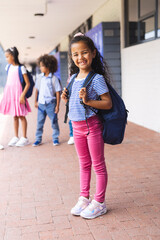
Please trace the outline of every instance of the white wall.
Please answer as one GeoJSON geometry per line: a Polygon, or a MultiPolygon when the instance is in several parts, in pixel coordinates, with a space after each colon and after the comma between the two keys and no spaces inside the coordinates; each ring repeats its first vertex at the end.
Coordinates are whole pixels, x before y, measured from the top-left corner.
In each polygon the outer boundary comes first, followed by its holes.
{"type": "Polygon", "coordinates": [[[153,130],[160,132],[160,39],[152,41],[123,49],[122,50],[122,95],[127,107],[129,111],[129,120],[133,122],[153,130]]]}
{"type": "Polygon", "coordinates": [[[60,43],[60,51],[68,51],[69,41],[69,37],[68,36],[64,38],[60,43]]]}
{"type": "Polygon", "coordinates": [[[107,0],[105,4],[100,7],[93,15],[93,27],[94,27],[99,24],[99,23],[103,21],[103,22],[107,21],[111,22],[112,21],[120,21],[121,15],[121,0],[107,0]]]}

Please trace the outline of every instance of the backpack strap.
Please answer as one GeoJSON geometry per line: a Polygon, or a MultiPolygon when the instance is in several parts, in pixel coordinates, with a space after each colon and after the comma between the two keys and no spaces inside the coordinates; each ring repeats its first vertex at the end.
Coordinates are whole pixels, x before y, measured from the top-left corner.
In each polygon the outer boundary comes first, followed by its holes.
{"type": "Polygon", "coordinates": [[[55,91],[55,95],[56,95],[55,88],[55,82],[56,78],[54,74],[52,76],[52,88],[54,93],[55,91]]]}
{"type": "Polygon", "coordinates": [[[24,82],[23,75],[21,70],[21,66],[23,65],[19,65],[18,67],[18,71],[21,84],[22,84],[22,89],[24,86],[24,82]]]}
{"type": "Polygon", "coordinates": [[[91,71],[87,76],[85,80],[85,82],[84,82],[82,87],[87,87],[92,81],[96,74],[94,71],[91,71]]]}
{"type": "MultiPolygon", "coordinates": [[[[23,75],[21,70],[21,66],[23,65],[19,65],[18,67],[18,71],[19,77],[22,87],[22,90],[24,86],[24,82],[23,75]]],[[[12,65],[10,64],[9,63],[7,70],[7,74],[8,74],[10,66],[12,65]]]]}
{"type": "Polygon", "coordinates": [[[78,74],[74,74],[72,79],[69,83],[66,88],[68,92],[68,99],[70,97],[72,89],[72,86],[75,79],[78,74]]]}
{"type": "MultiPolygon", "coordinates": [[[[97,74],[93,71],[89,73],[91,74],[89,75],[88,75],[82,87],[87,87],[92,81],[96,75],[97,74]]],[[[88,108],[96,114],[98,113],[91,107],[84,104],[82,100],[80,100],[80,102],[83,106],[85,109],[85,115],[86,113],[86,109],[88,108]]]]}
{"type": "MultiPolygon", "coordinates": [[[[21,70],[21,66],[23,65],[19,65],[18,68],[18,70],[20,81],[23,87],[23,83],[24,81],[22,71],[21,70]]],[[[7,76],[11,65],[12,64],[9,64],[7,70],[7,76]]]]}
{"type": "MultiPolygon", "coordinates": [[[[71,93],[72,87],[75,79],[78,74],[79,73],[75,74],[74,74],[72,79],[69,83],[66,89],[67,89],[68,95],[68,102],[66,104],[66,111],[64,121],[65,124],[67,121],[67,120],[69,109],[69,100],[71,93]]],[[[95,76],[97,74],[93,71],[91,71],[87,76],[84,82],[82,87],[87,87],[91,82],[95,76]]],[[[85,116],[86,114],[86,106],[81,99],[80,102],[84,107],[85,109],[85,116]]]]}
{"type": "MultiPolygon", "coordinates": [[[[87,76],[84,82],[82,87],[87,87],[92,81],[96,75],[97,74],[93,71],[91,71],[87,76]]],[[[84,104],[82,99],[80,99],[80,103],[82,104],[85,109],[85,114],[86,122],[88,129],[88,133],[87,134],[88,136],[90,132],[89,127],[87,120],[87,108],[91,109],[94,113],[96,113],[92,108],[84,104]]]]}
{"type": "Polygon", "coordinates": [[[68,100],[66,104],[66,110],[64,119],[64,123],[67,123],[68,114],[69,110],[69,99],[71,94],[72,88],[73,83],[77,75],[78,74],[74,74],[73,77],[69,83],[66,88],[67,90],[68,96],[68,100]]]}
{"type": "Polygon", "coordinates": [[[53,92],[55,92],[55,96],[56,96],[55,83],[56,79],[57,79],[59,83],[61,88],[60,92],[61,94],[62,89],[62,85],[60,79],[53,74],[52,77],[52,84],[53,92]]]}
{"type": "Polygon", "coordinates": [[[64,123],[67,123],[68,114],[69,110],[69,100],[68,100],[65,106],[66,106],[66,110],[64,118],[64,123]]]}
{"type": "MultiPolygon", "coordinates": [[[[92,81],[96,75],[97,74],[93,71],[91,71],[87,76],[84,82],[82,87],[87,87],[92,81]]],[[[81,98],[80,103],[86,108],[84,103],[83,102],[81,98]]]]}
{"type": "MultiPolygon", "coordinates": [[[[24,78],[23,80],[23,75],[21,70],[21,66],[23,65],[19,65],[18,68],[18,72],[21,84],[22,84],[22,88],[23,88],[24,78]]],[[[12,64],[9,64],[7,70],[7,76],[11,65],[12,64]]]]}
{"type": "Polygon", "coordinates": [[[58,80],[61,88],[61,91],[59,92],[62,92],[62,84],[60,78],[57,77],[58,80]]]}
{"type": "Polygon", "coordinates": [[[9,69],[11,65],[10,63],[7,68],[7,74],[8,76],[9,69]]]}

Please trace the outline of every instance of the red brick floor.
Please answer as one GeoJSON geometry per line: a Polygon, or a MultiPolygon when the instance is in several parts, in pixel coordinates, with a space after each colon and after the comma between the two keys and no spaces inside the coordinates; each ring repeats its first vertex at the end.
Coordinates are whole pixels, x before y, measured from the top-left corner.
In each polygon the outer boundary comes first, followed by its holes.
{"type": "MultiPolygon", "coordinates": [[[[7,126],[5,130],[5,134],[1,140],[6,149],[0,152],[0,240],[54,240],[58,239],[63,240],[160,240],[160,135],[157,133],[138,126],[129,122],[127,127],[126,136],[123,144],[116,146],[105,145],[105,154],[109,177],[106,199],[108,209],[108,213],[102,217],[92,220],[85,220],[79,217],[71,216],[70,211],[71,207],[76,203],[79,195],[79,172],[78,161],[74,146],[67,145],[68,135],[69,131],[68,126],[63,123],[64,108],[62,103],[59,117],[60,126],[61,132],[60,138],[61,146],[53,147],[51,138],[52,132],[50,123],[47,119],[44,130],[43,145],[34,149],[31,145],[23,148],[7,147],[7,143],[13,135],[12,118],[7,119],[7,126]]],[[[36,127],[36,111],[32,105],[33,113],[28,115],[28,135],[29,139],[33,144],[36,127]]],[[[91,186],[91,194],[93,198],[95,188],[95,176],[93,172],[91,186]]]]}

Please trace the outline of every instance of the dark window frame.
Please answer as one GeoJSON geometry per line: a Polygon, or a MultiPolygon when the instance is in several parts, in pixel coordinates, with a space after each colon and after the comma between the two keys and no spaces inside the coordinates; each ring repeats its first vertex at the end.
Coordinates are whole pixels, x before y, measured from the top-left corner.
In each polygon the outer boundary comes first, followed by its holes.
{"type": "Polygon", "coordinates": [[[84,34],[90,30],[91,28],[92,30],[92,16],[91,16],[77,28],[69,35],[69,41],[71,41],[71,40],[74,36],[76,33],[80,32],[84,34]]]}
{"type": "Polygon", "coordinates": [[[125,47],[127,47],[139,44],[150,41],[154,40],[158,38],[160,38],[157,34],[158,32],[158,8],[160,8],[160,6],[158,6],[158,0],[155,0],[155,10],[150,12],[149,12],[143,16],[140,16],[140,0],[137,0],[138,4],[138,13],[137,30],[137,34],[138,34],[137,38],[137,42],[132,44],[129,43],[129,20],[128,22],[129,16],[129,9],[128,11],[129,4],[129,0],[124,0],[124,15],[125,13],[124,20],[124,24],[125,32],[124,30],[125,37],[124,35],[125,43],[125,47]],[[151,38],[147,39],[141,40],[140,31],[140,24],[141,22],[150,18],[151,18],[154,17],[154,28],[155,36],[151,38]]]}

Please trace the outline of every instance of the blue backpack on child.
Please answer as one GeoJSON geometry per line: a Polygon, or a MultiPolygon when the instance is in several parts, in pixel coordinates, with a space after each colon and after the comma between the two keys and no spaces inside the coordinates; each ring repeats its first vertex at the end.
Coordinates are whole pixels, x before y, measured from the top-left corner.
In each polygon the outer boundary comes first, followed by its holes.
{"type": "MultiPolygon", "coordinates": [[[[125,129],[127,122],[128,112],[122,99],[111,85],[107,82],[107,84],[112,101],[112,108],[109,110],[98,110],[98,113],[97,113],[102,121],[103,125],[103,137],[104,143],[114,145],[122,143],[124,137],[125,129]]],[[[82,87],[87,87],[91,82],[96,75],[96,73],[92,71],[93,72],[90,72],[86,78],[82,87]]],[[[69,94],[68,98],[71,93],[72,86],[75,78],[77,74],[75,74],[73,78],[68,85],[67,88],[69,94]]],[[[66,106],[66,110],[65,121],[63,122],[66,122],[69,109],[69,105],[67,102],[66,106]]],[[[82,99],[81,101],[81,105],[82,103],[85,109],[89,107],[82,102],[82,99]]],[[[93,108],[89,108],[94,112],[93,108]]],[[[87,118],[86,121],[87,123],[87,118]]]]}
{"type": "MultiPolygon", "coordinates": [[[[27,69],[26,72],[27,70],[27,74],[30,84],[30,86],[27,92],[25,97],[27,98],[31,97],[32,93],[33,93],[33,89],[35,84],[33,78],[33,77],[29,71],[27,69]]],[[[22,86],[22,90],[24,90],[26,84],[25,83],[21,69],[21,66],[23,65],[19,65],[18,67],[18,71],[20,80],[22,86]]],[[[7,73],[8,73],[10,66],[9,64],[7,71],[7,73]]]]}

